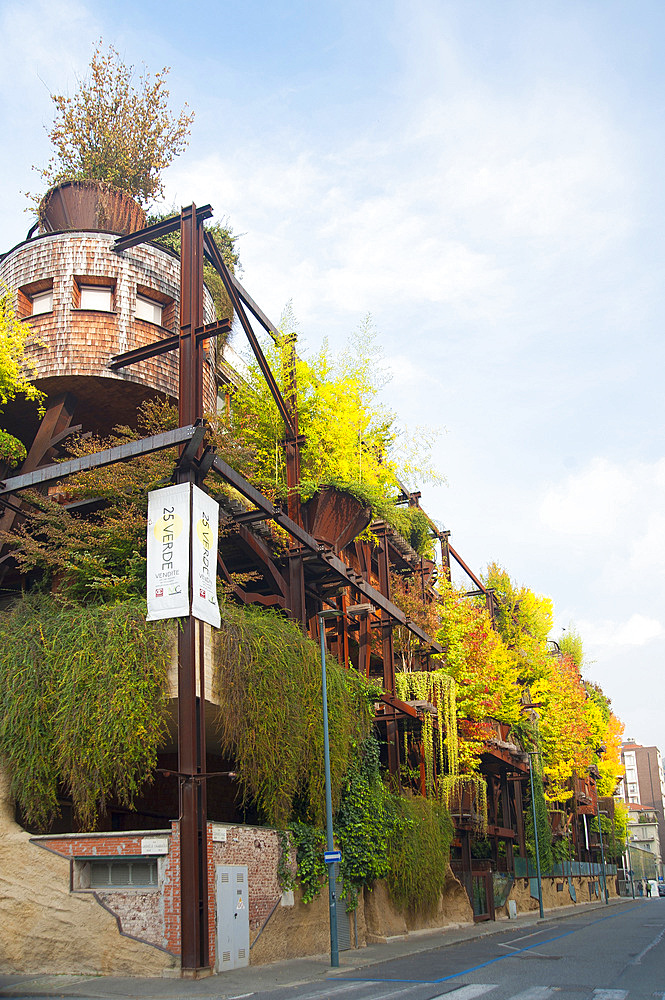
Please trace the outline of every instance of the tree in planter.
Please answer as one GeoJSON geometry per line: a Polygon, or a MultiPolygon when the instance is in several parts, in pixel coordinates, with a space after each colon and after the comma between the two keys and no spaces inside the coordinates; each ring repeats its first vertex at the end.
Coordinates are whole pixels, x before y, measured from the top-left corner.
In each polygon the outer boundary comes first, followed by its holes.
{"type": "MultiPolygon", "coordinates": [[[[56,583],[59,594],[76,601],[114,603],[145,595],[145,569],[147,492],[169,482],[176,458],[175,449],[169,449],[69,477],[61,487],[70,501],[96,498],[104,503],[104,512],[75,517],[53,498],[38,493],[30,494],[31,505],[22,524],[1,539],[10,547],[21,573],[39,577],[43,584],[50,586],[56,583]]],[[[148,401],[139,410],[137,431],[118,426],[110,439],[85,438],[72,440],[68,449],[70,455],[77,457],[170,429],[177,425],[177,411],[166,402],[148,401]]]]}
{"type": "Polygon", "coordinates": [[[49,187],[66,181],[79,180],[95,180],[105,182],[126,191],[143,205],[163,195],[162,172],[185,148],[194,116],[185,105],[177,116],[168,107],[169,92],[165,85],[169,69],[165,67],[152,78],[144,67],[135,86],[133,82],[134,69],[123,62],[117,50],[111,44],[105,52],[100,39],[94,50],[87,77],[79,81],[78,91],[72,96],[57,94],[51,95],[56,109],[54,121],[48,135],[56,154],[40,174],[49,187]]]}
{"type": "Polygon", "coordinates": [[[516,585],[510,578],[507,572],[493,562],[488,568],[483,581],[488,588],[492,588],[495,593],[495,625],[507,647],[513,651],[518,660],[519,674],[522,682],[528,684],[547,674],[549,659],[547,640],[553,624],[553,604],[550,598],[536,594],[527,587],[516,585]]]}
{"type": "MultiPolygon", "coordinates": [[[[319,352],[306,358],[296,356],[298,427],[302,435],[300,499],[307,500],[321,487],[329,486],[352,495],[371,508],[374,515],[392,525],[407,539],[418,536],[426,549],[430,541],[415,522],[416,515],[395,505],[394,500],[401,492],[399,481],[401,470],[392,456],[401,436],[395,415],[378,402],[378,395],[386,380],[371,320],[366,318],[343,352],[335,358],[325,343],[319,352]]],[[[244,380],[232,396],[230,433],[252,455],[243,463],[242,472],[268,495],[285,500],[287,494],[283,422],[258,365],[250,360],[244,380]]],[[[264,349],[281,392],[288,396],[289,367],[295,334],[295,322],[289,310],[281,322],[282,339],[279,343],[265,342],[264,349]]],[[[422,478],[432,477],[431,470],[421,469],[422,478]]]]}

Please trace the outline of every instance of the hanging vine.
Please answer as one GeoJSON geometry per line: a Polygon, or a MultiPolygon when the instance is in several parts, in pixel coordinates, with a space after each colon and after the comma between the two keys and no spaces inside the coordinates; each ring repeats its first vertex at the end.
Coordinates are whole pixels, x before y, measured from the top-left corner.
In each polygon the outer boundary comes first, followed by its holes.
{"type": "MultiPolygon", "coordinates": [[[[449,810],[456,800],[461,801],[466,792],[470,797],[470,812],[482,833],[487,831],[487,792],[484,778],[478,774],[460,774],[459,740],[456,709],[457,697],[457,684],[443,669],[433,671],[403,672],[396,674],[397,694],[403,700],[421,700],[437,706],[436,731],[432,714],[426,711],[422,723],[422,743],[425,768],[425,782],[427,795],[438,797],[449,810]]],[[[405,733],[405,757],[408,749],[405,733]]]]}
{"type": "MultiPolygon", "coordinates": [[[[297,625],[277,612],[253,606],[239,606],[228,600],[221,603],[221,627],[213,636],[213,689],[218,705],[218,728],[223,752],[234,758],[239,782],[246,799],[253,799],[267,823],[283,825],[293,818],[321,824],[324,818],[324,766],[320,651],[318,644],[305,636],[297,625]]],[[[327,673],[331,776],[333,803],[338,804],[349,761],[370,730],[374,691],[355,670],[343,670],[330,655],[327,660],[327,673]]]]}
{"type": "Polygon", "coordinates": [[[458,770],[458,747],[456,709],[456,683],[446,672],[440,669],[433,671],[400,672],[396,674],[397,695],[404,701],[417,700],[428,702],[437,708],[436,721],[437,740],[434,739],[434,716],[429,712],[425,712],[422,727],[423,752],[426,774],[426,788],[429,795],[436,795],[437,775],[442,776],[446,771],[454,773],[458,770]]]}

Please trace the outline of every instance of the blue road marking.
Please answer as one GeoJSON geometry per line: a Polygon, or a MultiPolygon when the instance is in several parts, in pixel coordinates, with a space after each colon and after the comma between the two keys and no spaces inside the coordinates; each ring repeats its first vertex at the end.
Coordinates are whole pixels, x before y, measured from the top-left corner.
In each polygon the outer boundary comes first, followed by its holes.
{"type": "Polygon", "coordinates": [[[373,977],[344,977],[340,976],[328,977],[332,979],[353,982],[386,982],[424,984],[438,984],[462,977],[506,959],[510,958],[569,936],[579,931],[624,914],[638,907],[632,906],[627,910],[622,910],[621,913],[613,914],[603,917],[577,928],[551,938],[491,959],[487,961],[452,974],[435,979],[420,979],[373,977]]]}

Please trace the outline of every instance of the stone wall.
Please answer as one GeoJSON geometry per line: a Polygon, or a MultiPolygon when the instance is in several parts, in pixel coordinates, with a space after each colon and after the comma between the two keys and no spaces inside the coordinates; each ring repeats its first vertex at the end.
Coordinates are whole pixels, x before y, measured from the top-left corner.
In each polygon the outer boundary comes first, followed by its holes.
{"type": "MultiPolygon", "coordinates": [[[[382,882],[375,883],[372,889],[366,888],[359,898],[356,913],[346,916],[350,921],[350,937],[353,948],[357,934],[358,948],[374,943],[385,943],[394,938],[406,938],[410,934],[425,930],[446,930],[472,923],[473,914],[464,889],[450,871],[447,882],[436,909],[428,914],[405,913],[398,910],[392,902],[386,885],[382,882]]],[[[330,946],[329,917],[329,903],[327,889],[323,886],[320,895],[310,903],[304,905],[297,891],[293,906],[277,906],[261,934],[252,936],[251,964],[262,964],[280,959],[328,954],[330,946]]],[[[337,905],[345,915],[344,900],[339,900],[337,905]]]]}
{"type": "Polygon", "coordinates": [[[119,933],[118,919],[91,894],[70,892],[70,864],[67,859],[33,843],[29,834],[13,821],[13,807],[5,778],[0,773],[0,971],[4,973],[91,973],[157,976],[177,973],[179,963],[174,955],[119,933]]]}
{"type": "MultiPolygon", "coordinates": [[[[576,899],[572,897],[567,878],[542,878],[543,906],[546,911],[562,906],[579,905],[603,900],[603,892],[602,879],[576,876],[570,879],[574,888],[576,899]]],[[[530,879],[517,878],[508,898],[515,901],[518,913],[540,909],[538,899],[531,895],[530,879]]],[[[607,886],[610,897],[617,896],[615,876],[607,876],[607,886]]],[[[508,914],[507,904],[497,911],[497,916],[508,914]]]]}
{"type": "MultiPolygon", "coordinates": [[[[53,835],[33,838],[14,822],[7,787],[0,775],[0,972],[98,973],[126,975],[177,975],[180,947],[179,824],[174,822],[169,831],[53,835]],[[145,857],[147,853],[158,857],[158,885],[134,889],[85,889],[80,878],[86,859],[145,857]],[[163,840],[163,845],[148,844],[145,838],[163,840]]],[[[326,886],[312,903],[303,905],[298,892],[283,894],[276,876],[281,847],[277,831],[268,828],[208,823],[208,861],[210,966],[215,965],[215,870],[217,865],[247,865],[251,965],[310,955],[325,955],[329,949],[329,913],[326,886]]],[[[383,882],[360,895],[357,911],[350,917],[351,941],[361,947],[426,930],[441,931],[473,922],[473,914],[465,891],[451,871],[436,910],[425,915],[397,910],[383,882]]],[[[566,879],[543,879],[545,910],[572,903],[566,879]]],[[[537,910],[539,902],[531,896],[529,879],[517,879],[510,894],[520,912],[537,910]]],[[[578,906],[603,898],[595,893],[596,879],[574,878],[578,906]]],[[[607,881],[611,894],[616,895],[615,880],[607,881]]],[[[507,905],[496,912],[499,918],[507,916],[507,905]]]]}

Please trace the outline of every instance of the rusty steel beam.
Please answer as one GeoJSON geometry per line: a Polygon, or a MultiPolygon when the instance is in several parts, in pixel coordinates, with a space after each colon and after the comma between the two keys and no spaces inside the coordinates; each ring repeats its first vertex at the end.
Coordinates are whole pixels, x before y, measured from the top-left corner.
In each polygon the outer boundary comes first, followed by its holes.
{"type": "MultiPolygon", "coordinates": [[[[77,402],[73,394],[65,393],[49,402],[48,408],[41,421],[34,439],[21,468],[21,474],[25,475],[33,471],[48,457],[53,457],[52,450],[74,430],[71,423],[77,402]]],[[[9,532],[15,523],[16,515],[21,513],[20,507],[23,501],[19,498],[16,506],[6,503],[7,509],[0,518],[0,531],[9,532]]]]}
{"type": "MultiPolygon", "coordinates": [[[[121,252],[141,243],[151,241],[175,231],[181,227],[181,215],[177,215],[119,238],[115,242],[113,248],[115,252],[121,252]]],[[[201,222],[213,216],[213,211],[209,204],[196,210],[196,220],[201,222]]]]}
{"type": "Polygon", "coordinates": [[[229,272],[230,279],[243,302],[271,336],[276,343],[280,343],[282,338],[282,334],[269,319],[247,292],[234,275],[229,272]]]}
{"type": "MultiPolygon", "coordinates": [[[[383,682],[384,692],[396,697],[393,634],[393,618],[387,610],[382,607],[381,614],[382,656],[383,664],[383,682]]],[[[399,752],[399,736],[395,708],[392,717],[386,716],[386,739],[388,754],[388,765],[391,775],[399,782],[400,757],[399,752]]],[[[380,544],[378,554],[379,584],[381,593],[385,598],[390,599],[390,566],[388,550],[388,539],[387,528],[385,523],[379,533],[380,544]]]]}
{"type": "Polygon", "coordinates": [[[467,574],[484,596],[487,592],[487,589],[468,566],[461,557],[455,550],[452,545],[448,542],[447,548],[450,555],[452,555],[458,564],[467,574]]]}
{"type": "Polygon", "coordinates": [[[5,496],[24,489],[58,481],[70,475],[144,455],[188,442],[197,437],[202,441],[207,431],[207,426],[203,425],[195,426],[191,425],[178,428],[89,455],[85,455],[71,460],[55,463],[36,469],[31,472],[8,478],[4,482],[0,482],[0,496],[5,496]]]}
{"type": "MultiPolygon", "coordinates": [[[[205,721],[203,685],[197,686],[197,650],[201,655],[201,647],[197,640],[197,621],[190,614],[183,618],[178,634],[178,769],[185,777],[180,780],[180,889],[181,968],[185,973],[209,967],[208,926],[208,875],[207,871],[205,721]]],[[[179,356],[179,419],[182,424],[192,424],[202,418],[202,347],[196,340],[196,330],[202,326],[203,294],[203,221],[193,204],[181,212],[180,222],[181,242],[181,278],[179,356]]],[[[177,474],[178,483],[197,483],[197,469],[191,461],[196,451],[192,443],[183,452],[177,474]]],[[[200,675],[203,682],[204,668],[200,660],[200,675]]],[[[192,582],[190,577],[190,605],[192,582]]]]}
{"type": "Polygon", "coordinates": [[[152,343],[136,348],[119,355],[113,356],[107,366],[111,370],[115,370],[156,357],[177,349],[179,346],[180,339],[179,334],[175,334],[152,343]]]}
{"type": "MultiPolygon", "coordinates": [[[[178,349],[180,345],[180,334],[175,334],[152,343],[139,347],[119,355],[113,356],[107,367],[113,371],[169,352],[178,349]]],[[[232,326],[228,320],[224,320],[196,329],[196,340],[198,344],[204,341],[230,332],[232,326]]]]}
{"type": "Polygon", "coordinates": [[[378,700],[399,712],[417,719],[420,717],[416,708],[401,700],[388,692],[384,692],[378,700]]]}
{"type": "Polygon", "coordinates": [[[342,579],[345,583],[364,595],[378,608],[385,611],[419,638],[436,653],[445,653],[444,647],[434,640],[407,617],[403,611],[368,583],[357,575],[351,576],[352,572],[342,560],[319,544],[316,539],[264,496],[238,472],[232,468],[217,455],[211,468],[259,509],[265,512],[267,518],[273,520],[283,528],[306,549],[313,553],[342,579]]]}

